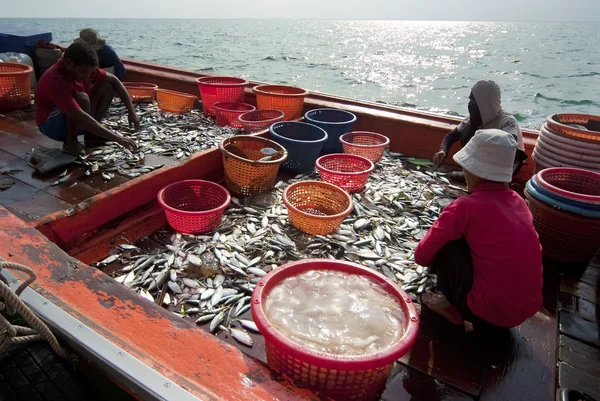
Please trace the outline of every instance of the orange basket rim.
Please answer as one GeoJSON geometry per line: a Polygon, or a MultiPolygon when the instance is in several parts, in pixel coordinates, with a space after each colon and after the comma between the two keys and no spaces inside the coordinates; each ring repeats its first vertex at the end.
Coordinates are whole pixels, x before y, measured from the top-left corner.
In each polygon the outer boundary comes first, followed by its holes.
{"type": "Polygon", "coordinates": [[[204,180],[194,179],[184,180],[175,182],[166,186],[159,191],[157,195],[157,199],[160,206],[164,209],[177,214],[193,217],[213,214],[216,212],[222,213],[230,205],[231,201],[231,196],[228,190],[222,186],[213,182],[204,180]],[[181,185],[196,186],[206,186],[222,192],[226,195],[226,199],[221,206],[205,211],[187,211],[175,208],[165,203],[163,199],[163,194],[170,189],[177,186],[183,186],[181,185]]]}
{"type": "Polygon", "coordinates": [[[373,132],[367,131],[353,131],[344,134],[339,137],[340,142],[347,145],[352,146],[364,148],[376,148],[388,146],[390,142],[389,138],[381,134],[373,132]],[[380,144],[358,144],[351,142],[347,141],[344,137],[353,135],[354,134],[361,134],[383,139],[385,141],[380,144]]]}
{"type": "Polygon", "coordinates": [[[219,111],[226,112],[240,112],[244,113],[256,110],[255,106],[252,105],[248,103],[240,102],[217,102],[213,104],[213,108],[219,111]],[[244,110],[235,109],[229,108],[227,106],[231,107],[233,105],[247,107],[251,107],[251,108],[244,110]]]}
{"type": "Polygon", "coordinates": [[[282,198],[284,203],[287,207],[292,209],[296,212],[308,218],[323,221],[333,220],[346,217],[352,212],[354,206],[352,198],[346,191],[336,185],[321,181],[307,180],[309,181],[301,181],[290,185],[284,190],[282,198]],[[321,216],[308,213],[297,208],[288,201],[287,196],[288,192],[299,186],[313,186],[324,187],[344,195],[343,196],[348,200],[349,206],[342,212],[334,215],[326,216],[321,216]]]}
{"type": "Polygon", "coordinates": [[[600,139],[600,135],[597,131],[581,130],[571,126],[565,124],[560,122],[560,116],[570,117],[574,118],[580,117],[587,120],[595,120],[600,121],[600,116],[593,115],[580,113],[556,113],[548,116],[546,120],[547,123],[550,127],[554,125],[559,127],[562,129],[586,136],[597,137],[600,139]],[[554,118],[558,118],[555,120],[554,118]]]}
{"type": "Polygon", "coordinates": [[[231,87],[244,86],[248,85],[248,81],[242,78],[226,76],[210,76],[208,77],[200,77],[195,80],[196,83],[200,85],[213,86],[229,86],[231,87]],[[204,82],[210,80],[214,80],[231,81],[229,82],[204,82]]]}
{"type": "Polygon", "coordinates": [[[323,171],[327,173],[344,176],[358,176],[362,175],[369,174],[374,171],[375,167],[374,163],[370,160],[362,156],[343,153],[339,153],[335,154],[331,154],[322,156],[318,158],[315,164],[318,170],[323,171]],[[323,160],[324,161],[328,159],[336,159],[359,160],[368,164],[369,164],[369,168],[365,170],[357,172],[344,172],[330,169],[322,165],[323,160]]]}
{"type": "Polygon", "coordinates": [[[306,90],[298,87],[282,85],[275,85],[267,84],[265,85],[259,85],[252,88],[253,92],[257,94],[267,95],[277,97],[306,97],[310,93],[306,90]],[[287,90],[293,93],[278,93],[270,92],[269,89],[273,90],[278,88],[287,90]]]}
{"type": "Polygon", "coordinates": [[[6,62],[2,62],[0,66],[7,66],[14,67],[18,69],[21,69],[23,71],[15,71],[9,72],[1,71],[1,67],[0,70],[0,76],[21,75],[28,74],[32,72],[34,68],[26,64],[16,63],[6,62]]]}
{"type": "Polygon", "coordinates": [[[252,296],[252,315],[259,327],[267,332],[269,339],[279,346],[283,346],[286,350],[293,351],[303,354],[303,359],[309,359],[311,364],[326,363],[342,363],[350,365],[348,370],[352,370],[359,364],[363,370],[365,362],[371,365],[385,365],[394,361],[399,353],[404,353],[412,347],[416,339],[420,322],[416,308],[411,299],[400,286],[382,274],[367,267],[351,262],[327,259],[307,259],[287,263],[274,270],[262,278],[252,296]],[[263,304],[270,290],[285,278],[293,276],[287,270],[298,270],[297,274],[312,270],[307,266],[321,264],[327,265],[327,269],[335,270],[367,277],[375,281],[387,291],[398,303],[405,315],[404,332],[398,341],[388,348],[371,354],[355,355],[340,355],[317,352],[286,337],[275,327],[270,323],[263,308],[263,304]],[[269,281],[275,282],[269,286],[269,281]]]}
{"type": "Polygon", "coordinates": [[[260,165],[279,164],[284,162],[288,158],[288,153],[286,149],[282,146],[275,142],[265,138],[253,136],[242,135],[238,135],[223,139],[219,143],[219,148],[223,154],[246,163],[254,165],[260,165]],[[234,154],[225,148],[226,144],[224,143],[233,140],[238,139],[262,142],[266,145],[268,145],[278,149],[278,150],[283,151],[283,155],[279,159],[266,161],[252,160],[244,158],[240,156],[234,154]]]}
{"type": "Polygon", "coordinates": [[[271,121],[278,122],[286,115],[283,111],[274,109],[270,109],[266,110],[264,109],[262,110],[256,110],[248,111],[238,117],[239,121],[243,123],[266,123],[271,121]],[[264,113],[267,112],[276,112],[278,113],[278,117],[274,117],[269,119],[259,120],[247,120],[243,118],[245,116],[250,114],[251,113],[259,114],[260,113],[264,113]]]}
{"type": "Polygon", "coordinates": [[[175,91],[171,90],[157,88],[155,89],[156,93],[160,93],[169,94],[177,96],[184,97],[189,99],[193,99],[198,100],[197,96],[196,96],[182,92],[175,91]]]}
{"type": "Polygon", "coordinates": [[[158,85],[152,83],[142,82],[122,82],[122,83],[125,88],[146,89],[157,89],[158,85]]]}

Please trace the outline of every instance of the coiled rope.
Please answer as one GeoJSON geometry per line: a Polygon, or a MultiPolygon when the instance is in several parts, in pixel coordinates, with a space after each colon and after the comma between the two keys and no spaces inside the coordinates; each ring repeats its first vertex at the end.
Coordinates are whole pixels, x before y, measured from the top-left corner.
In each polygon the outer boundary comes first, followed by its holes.
{"type": "Polygon", "coordinates": [[[63,358],[70,360],[74,360],[74,355],[61,347],[56,338],[49,329],[46,324],[31,311],[22,301],[19,296],[26,287],[35,281],[36,275],[32,269],[24,265],[0,260],[0,271],[3,269],[9,269],[22,272],[30,276],[13,292],[10,288],[5,278],[0,275],[0,312],[6,309],[8,315],[18,314],[25,320],[30,327],[25,327],[11,324],[5,317],[0,314],[0,353],[4,351],[14,344],[21,344],[42,339],[50,345],[54,352],[63,358]]]}

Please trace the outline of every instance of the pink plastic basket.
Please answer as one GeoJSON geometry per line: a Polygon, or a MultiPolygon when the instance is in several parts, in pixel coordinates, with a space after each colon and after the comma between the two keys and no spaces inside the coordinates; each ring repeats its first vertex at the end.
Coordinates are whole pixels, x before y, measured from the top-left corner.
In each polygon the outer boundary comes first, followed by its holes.
{"type": "Polygon", "coordinates": [[[201,180],[184,180],[168,185],[157,194],[158,202],[165,211],[169,225],[178,232],[189,234],[203,234],[211,231],[220,225],[225,209],[229,206],[231,199],[229,192],[223,187],[212,182],[201,180]]]}
{"type": "Polygon", "coordinates": [[[344,153],[358,155],[366,158],[376,164],[382,157],[385,149],[389,144],[391,140],[383,135],[371,132],[361,131],[355,131],[344,134],[340,138],[344,153]]]}
{"type": "Polygon", "coordinates": [[[241,78],[218,76],[213,77],[203,77],[196,80],[198,84],[203,107],[203,112],[206,116],[215,117],[214,103],[223,102],[227,102],[240,103],[244,101],[244,91],[249,82],[241,78]]]}
{"type": "Polygon", "coordinates": [[[555,194],[561,197],[579,202],[600,205],[600,174],[587,170],[571,168],[549,168],[539,172],[536,177],[538,182],[542,187],[555,194]]]}
{"type": "Polygon", "coordinates": [[[238,118],[244,130],[249,133],[256,133],[268,129],[273,124],[283,120],[284,116],[283,111],[277,110],[256,110],[247,112],[239,116],[238,118]]]}
{"type": "Polygon", "coordinates": [[[365,267],[353,263],[323,259],[311,259],[288,263],[272,271],[260,281],[253,293],[251,307],[253,319],[264,337],[268,365],[273,369],[290,377],[302,385],[337,400],[376,400],[384,387],[394,362],[407,353],[415,342],[419,325],[419,319],[416,309],[409,296],[393,282],[383,275],[365,267]],[[284,279],[315,269],[335,270],[369,277],[398,301],[405,314],[405,331],[400,341],[387,350],[373,354],[360,356],[341,356],[315,352],[283,336],[267,319],[263,306],[270,291],[284,279]]]}
{"type": "Polygon", "coordinates": [[[245,103],[218,102],[213,104],[214,109],[216,114],[216,121],[218,125],[223,126],[229,126],[235,128],[240,128],[243,126],[238,119],[238,117],[247,112],[256,110],[253,105],[245,103]]]}
{"type": "Polygon", "coordinates": [[[374,169],[374,164],[368,159],[364,157],[348,154],[332,154],[323,156],[316,160],[316,167],[320,174],[321,179],[326,182],[336,185],[345,190],[351,193],[361,191],[365,186],[369,176],[374,169]]]}

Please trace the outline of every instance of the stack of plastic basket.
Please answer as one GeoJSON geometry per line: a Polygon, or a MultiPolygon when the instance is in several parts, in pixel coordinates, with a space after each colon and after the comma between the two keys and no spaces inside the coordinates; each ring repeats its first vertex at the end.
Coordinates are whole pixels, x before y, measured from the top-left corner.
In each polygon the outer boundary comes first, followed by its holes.
{"type": "Polygon", "coordinates": [[[525,193],[529,207],[533,215],[535,228],[539,235],[544,255],[561,262],[574,263],[581,263],[588,262],[596,253],[600,245],[600,174],[582,169],[568,168],[549,168],[539,172],[527,182],[525,193]]]}
{"type": "Polygon", "coordinates": [[[536,165],[536,172],[546,168],[555,167],[567,167],[578,168],[600,172],[600,116],[581,114],[555,114],[548,117],[540,132],[533,155],[536,165]]]}

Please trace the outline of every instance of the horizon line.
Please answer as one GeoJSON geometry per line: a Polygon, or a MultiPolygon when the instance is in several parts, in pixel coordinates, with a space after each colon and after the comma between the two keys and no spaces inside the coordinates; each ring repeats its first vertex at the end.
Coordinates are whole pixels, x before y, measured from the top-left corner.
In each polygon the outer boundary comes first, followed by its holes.
{"type": "Polygon", "coordinates": [[[494,22],[519,23],[600,23],[600,20],[507,20],[501,19],[495,20],[490,19],[472,20],[455,20],[433,19],[408,19],[372,18],[365,19],[357,18],[306,18],[284,17],[241,17],[237,18],[227,17],[46,17],[27,17],[12,16],[8,17],[1,17],[0,20],[13,19],[71,19],[94,20],[282,20],[339,21],[390,21],[413,22],[494,22]]]}

